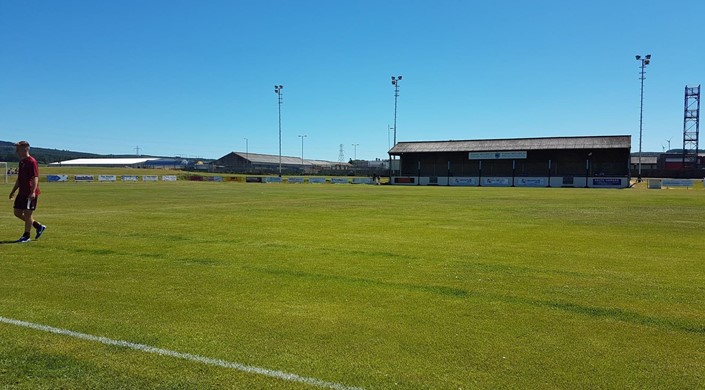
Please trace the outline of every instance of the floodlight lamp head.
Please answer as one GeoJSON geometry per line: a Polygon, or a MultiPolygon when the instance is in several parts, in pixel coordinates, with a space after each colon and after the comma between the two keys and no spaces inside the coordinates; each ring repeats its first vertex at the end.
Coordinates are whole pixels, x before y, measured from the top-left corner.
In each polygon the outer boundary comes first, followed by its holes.
{"type": "Polygon", "coordinates": [[[641,58],[641,56],[639,55],[634,56],[636,57],[636,60],[640,60],[641,58]]]}
{"type": "Polygon", "coordinates": [[[396,85],[396,80],[393,80],[392,83],[392,85],[396,85]]]}
{"type": "Polygon", "coordinates": [[[644,64],[646,65],[650,64],[650,60],[646,59],[645,61],[644,59],[644,64]]]}
{"type": "Polygon", "coordinates": [[[401,74],[399,77],[398,75],[398,80],[401,80],[402,78],[401,74]]]}
{"type": "Polygon", "coordinates": [[[648,60],[652,57],[650,56],[652,55],[648,54],[644,57],[648,60]]]}

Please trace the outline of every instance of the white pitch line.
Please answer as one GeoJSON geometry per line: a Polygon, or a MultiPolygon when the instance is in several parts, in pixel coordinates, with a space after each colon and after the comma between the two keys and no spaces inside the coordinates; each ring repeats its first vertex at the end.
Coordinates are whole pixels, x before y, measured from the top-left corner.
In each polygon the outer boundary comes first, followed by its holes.
{"type": "Polygon", "coordinates": [[[63,335],[94,342],[128,348],[145,352],[197,362],[208,365],[224,367],[244,372],[257,374],[293,382],[298,382],[318,387],[339,390],[361,390],[363,388],[347,386],[342,384],[320,380],[315,378],[305,377],[290,373],[247,365],[185,353],[120,340],[116,340],[104,337],[91,335],[54,327],[18,320],[8,318],[0,316],[0,323],[4,323],[51,333],[63,335]]]}

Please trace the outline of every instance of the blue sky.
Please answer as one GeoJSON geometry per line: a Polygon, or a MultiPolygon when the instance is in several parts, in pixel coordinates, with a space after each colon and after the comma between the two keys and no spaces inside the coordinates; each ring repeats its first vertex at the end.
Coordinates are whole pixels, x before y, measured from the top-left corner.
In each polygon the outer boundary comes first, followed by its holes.
{"type": "Polygon", "coordinates": [[[682,145],[684,85],[705,84],[704,20],[705,2],[699,0],[667,1],[451,1],[266,1],[164,0],[76,1],[0,0],[0,141],[28,140],[35,146],[110,154],[131,154],[138,145],[142,154],[218,158],[232,151],[245,151],[247,137],[250,153],[278,154],[277,98],[272,86],[284,84],[282,112],[282,154],[299,157],[304,133],[304,157],[337,161],[342,143],[346,161],[355,155],[359,159],[386,158],[395,107],[391,75],[401,75],[397,128],[397,141],[632,134],[634,152],[638,150],[639,118],[639,64],[634,55],[652,53],[645,80],[643,151],[660,151],[670,137],[672,149],[682,145]]]}

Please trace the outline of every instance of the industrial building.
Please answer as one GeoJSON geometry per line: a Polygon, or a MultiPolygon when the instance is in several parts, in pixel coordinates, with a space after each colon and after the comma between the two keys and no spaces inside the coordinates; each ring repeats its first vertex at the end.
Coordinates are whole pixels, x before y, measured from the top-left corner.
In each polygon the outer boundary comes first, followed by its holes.
{"type": "Polygon", "coordinates": [[[352,167],[349,163],[335,162],[320,160],[304,159],[300,157],[283,156],[252,153],[232,152],[212,162],[216,171],[259,173],[265,174],[270,173],[278,173],[280,165],[282,171],[288,174],[344,172],[350,171],[352,167]]]}
{"type": "Polygon", "coordinates": [[[682,149],[672,149],[664,152],[643,152],[640,159],[638,153],[632,153],[631,158],[631,168],[632,176],[638,176],[639,165],[641,165],[641,176],[645,178],[700,178],[705,177],[705,150],[698,149],[697,154],[693,151],[689,151],[682,149]]]}

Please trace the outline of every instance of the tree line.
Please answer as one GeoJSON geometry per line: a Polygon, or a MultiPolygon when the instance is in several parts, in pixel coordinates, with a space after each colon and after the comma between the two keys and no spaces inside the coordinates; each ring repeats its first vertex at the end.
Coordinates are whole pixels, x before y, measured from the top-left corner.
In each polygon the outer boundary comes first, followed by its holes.
{"type": "MultiPolygon", "coordinates": [[[[41,164],[45,164],[79,158],[91,158],[102,157],[96,154],[63,150],[31,147],[31,155],[41,164]]],[[[19,160],[17,155],[15,152],[15,147],[13,142],[0,141],[0,161],[13,162],[18,162],[19,160]]]]}

